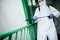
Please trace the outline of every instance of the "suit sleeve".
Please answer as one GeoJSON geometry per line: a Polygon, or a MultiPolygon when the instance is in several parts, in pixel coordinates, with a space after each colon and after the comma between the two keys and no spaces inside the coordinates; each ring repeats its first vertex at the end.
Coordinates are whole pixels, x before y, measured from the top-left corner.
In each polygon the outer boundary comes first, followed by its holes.
{"type": "Polygon", "coordinates": [[[59,17],[60,13],[57,9],[51,6],[49,6],[50,10],[55,17],[59,17]]]}
{"type": "Polygon", "coordinates": [[[39,10],[40,9],[36,8],[33,18],[36,16],[38,17],[39,11],[39,10]]]}
{"type": "MultiPolygon", "coordinates": [[[[40,9],[36,8],[33,18],[36,17],[40,16],[39,15],[39,10],[40,9]]],[[[35,21],[36,22],[39,20],[35,21]]]]}

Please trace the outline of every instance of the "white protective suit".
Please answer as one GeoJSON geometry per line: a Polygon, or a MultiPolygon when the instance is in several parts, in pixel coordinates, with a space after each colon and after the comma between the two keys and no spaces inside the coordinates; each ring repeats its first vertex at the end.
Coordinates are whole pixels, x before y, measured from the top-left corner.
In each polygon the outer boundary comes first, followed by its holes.
{"type": "Polygon", "coordinates": [[[38,17],[42,17],[40,18],[36,21],[34,21],[38,23],[37,26],[37,40],[47,40],[47,36],[49,40],[58,40],[57,35],[57,34],[53,20],[53,19],[54,18],[50,19],[46,16],[50,16],[48,15],[52,14],[56,17],[60,16],[59,15],[59,11],[53,7],[51,6],[48,7],[46,4],[46,0],[42,0],[44,1],[39,3],[40,7],[40,12],[38,7],[37,10],[36,8],[35,14],[33,18],[36,16],[38,17]]]}

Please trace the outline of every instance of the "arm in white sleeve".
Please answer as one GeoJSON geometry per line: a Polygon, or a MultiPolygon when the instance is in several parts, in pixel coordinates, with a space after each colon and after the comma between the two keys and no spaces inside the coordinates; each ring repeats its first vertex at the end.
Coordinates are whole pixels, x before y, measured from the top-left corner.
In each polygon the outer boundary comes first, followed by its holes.
{"type": "Polygon", "coordinates": [[[38,18],[39,11],[38,7],[37,9],[36,7],[35,13],[33,17],[33,19],[36,15],[38,18]]]}
{"type": "Polygon", "coordinates": [[[49,6],[50,10],[55,17],[59,17],[60,13],[57,9],[51,6],[49,6]]]}
{"type": "MultiPolygon", "coordinates": [[[[35,13],[33,17],[33,18],[38,17],[39,13],[39,9],[37,8],[36,7],[35,13]]],[[[37,19],[35,22],[37,22],[39,20],[37,19]]]]}

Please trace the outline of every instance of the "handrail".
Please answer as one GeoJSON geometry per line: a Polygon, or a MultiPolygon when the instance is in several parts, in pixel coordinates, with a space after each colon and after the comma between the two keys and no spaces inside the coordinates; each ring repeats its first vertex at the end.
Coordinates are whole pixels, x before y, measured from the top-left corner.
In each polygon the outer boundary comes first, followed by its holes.
{"type": "Polygon", "coordinates": [[[6,38],[6,37],[18,32],[19,31],[23,29],[27,28],[36,23],[31,23],[33,24],[29,24],[29,25],[18,29],[11,31],[0,34],[0,40],[6,38]]]}

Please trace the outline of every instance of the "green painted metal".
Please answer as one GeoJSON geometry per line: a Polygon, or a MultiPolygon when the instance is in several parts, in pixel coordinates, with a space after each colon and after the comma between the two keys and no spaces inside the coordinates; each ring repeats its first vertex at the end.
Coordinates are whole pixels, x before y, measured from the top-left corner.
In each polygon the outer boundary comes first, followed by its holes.
{"type": "Polygon", "coordinates": [[[16,31],[16,35],[15,40],[17,40],[18,31],[17,33],[16,31]]]}
{"type": "MultiPolygon", "coordinates": [[[[31,21],[27,21],[28,26],[26,26],[22,28],[17,29],[9,32],[6,32],[2,34],[0,34],[0,40],[1,40],[9,36],[9,40],[13,39],[12,38],[12,34],[16,33],[16,35],[15,40],[17,40],[17,35],[19,31],[21,31],[20,34],[20,40],[23,40],[24,37],[24,40],[30,40],[30,39],[26,38],[28,37],[27,33],[25,36],[25,33],[23,38],[22,35],[22,31],[24,28],[24,34],[26,30],[28,32],[26,29],[26,27],[29,31],[29,34],[31,39],[32,40],[35,40],[35,36],[34,32],[35,34],[34,29],[35,26],[33,25],[36,24],[32,22],[32,19],[31,21]]],[[[33,17],[32,13],[33,15],[33,12],[32,6],[31,5],[30,10],[28,6],[27,0],[22,0],[22,2],[25,14],[26,19],[29,19],[33,17]],[[32,16],[29,16],[30,15],[32,16]]]]}
{"type": "Polygon", "coordinates": [[[9,35],[9,40],[12,40],[12,35],[9,35]]]}
{"type": "MultiPolygon", "coordinates": [[[[33,26],[31,25],[36,24],[34,23],[32,24],[29,24],[29,25],[22,28],[21,28],[11,31],[0,34],[0,40],[2,40],[9,36],[9,40],[11,40],[13,34],[16,33],[16,40],[17,40],[17,35],[20,30],[21,32],[20,38],[21,36],[22,38],[22,30],[28,28],[33,26]]],[[[26,38],[27,38],[27,37],[26,36],[26,38]]],[[[21,38],[21,40],[22,40],[22,39],[21,38]]]]}
{"type": "Polygon", "coordinates": [[[22,29],[20,32],[20,40],[22,40],[22,29]]]}
{"type": "Polygon", "coordinates": [[[24,31],[24,35],[23,40],[25,40],[25,28],[24,31]]]}
{"type": "MultiPolygon", "coordinates": [[[[22,0],[23,8],[24,8],[24,12],[26,19],[29,19],[29,10],[27,0],[22,0]]],[[[29,24],[29,21],[27,21],[27,24],[29,24]]]]}
{"type": "MultiPolygon", "coordinates": [[[[30,19],[33,18],[33,5],[29,6],[28,5],[28,1],[26,0],[22,0],[22,2],[24,10],[25,14],[24,12],[26,19],[30,19]]],[[[35,40],[35,36],[34,38],[35,35],[34,30],[34,26],[30,26],[32,27],[27,29],[29,29],[29,33],[31,38],[31,40],[35,40]]],[[[33,22],[33,20],[29,20],[28,22],[27,20],[27,24],[32,24],[33,22]]],[[[31,0],[31,4],[32,2],[32,0],[31,0]]]]}

